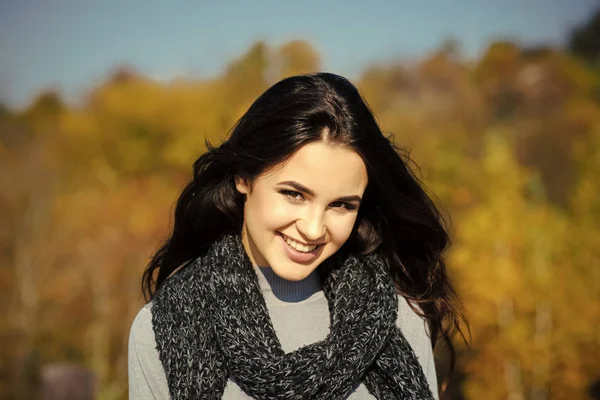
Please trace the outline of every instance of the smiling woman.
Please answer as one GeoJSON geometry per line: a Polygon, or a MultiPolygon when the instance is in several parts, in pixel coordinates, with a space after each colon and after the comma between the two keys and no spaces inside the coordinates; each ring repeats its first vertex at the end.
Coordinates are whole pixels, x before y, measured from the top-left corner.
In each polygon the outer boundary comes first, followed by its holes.
{"type": "Polygon", "coordinates": [[[440,338],[448,343],[461,317],[458,300],[446,276],[442,254],[449,241],[438,211],[390,141],[383,136],[373,116],[355,87],[341,76],[323,73],[284,79],[259,97],[234,127],[229,138],[218,147],[212,147],[194,163],[194,176],[178,200],[172,234],[153,257],[144,274],[143,286],[149,302],[137,315],[130,330],[129,372],[130,398],[321,399],[416,399],[439,398],[432,348],[440,338]]]}
{"type": "Polygon", "coordinates": [[[279,277],[294,281],[302,280],[315,270],[322,262],[338,251],[350,236],[358,214],[358,205],[367,185],[368,179],[365,164],[357,153],[344,146],[314,142],[301,147],[287,162],[261,175],[251,183],[238,177],[236,184],[237,190],[246,196],[242,234],[242,241],[252,263],[259,266],[270,266],[279,277]]]}

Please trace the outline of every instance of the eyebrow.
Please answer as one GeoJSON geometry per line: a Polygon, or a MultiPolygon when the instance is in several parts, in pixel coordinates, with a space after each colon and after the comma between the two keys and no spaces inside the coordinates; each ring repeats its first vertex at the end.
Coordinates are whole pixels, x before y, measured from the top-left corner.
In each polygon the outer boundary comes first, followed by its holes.
{"type": "MultiPolygon", "coordinates": [[[[292,187],[298,191],[314,197],[315,195],[314,191],[306,187],[295,181],[285,181],[277,183],[280,185],[287,185],[292,187]]],[[[347,196],[343,196],[336,199],[336,201],[357,202],[361,203],[361,197],[357,195],[351,195],[347,196]]]]}

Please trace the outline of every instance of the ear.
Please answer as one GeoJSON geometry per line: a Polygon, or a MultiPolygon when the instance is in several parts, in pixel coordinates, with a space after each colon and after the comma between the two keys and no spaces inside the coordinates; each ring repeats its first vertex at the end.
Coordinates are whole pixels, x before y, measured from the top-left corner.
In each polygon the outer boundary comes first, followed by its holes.
{"type": "Polygon", "coordinates": [[[235,181],[236,189],[242,194],[248,194],[250,191],[250,187],[248,184],[247,180],[244,179],[240,177],[235,177],[235,181]]]}

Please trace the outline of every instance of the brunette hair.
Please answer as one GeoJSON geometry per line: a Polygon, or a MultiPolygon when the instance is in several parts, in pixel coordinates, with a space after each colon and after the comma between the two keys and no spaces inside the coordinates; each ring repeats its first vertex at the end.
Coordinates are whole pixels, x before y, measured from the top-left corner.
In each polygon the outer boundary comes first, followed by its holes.
{"type": "Polygon", "coordinates": [[[454,350],[450,339],[455,332],[462,333],[460,323],[466,321],[461,304],[447,275],[443,253],[450,243],[442,216],[432,199],[408,166],[410,159],[390,139],[383,135],[371,111],[355,86],[343,77],[328,72],[287,78],[274,85],[258,98],[236,124],[227,139],[217,147],[208,144],[208,150],[197,159],[193,167],[193,177],[177,201],[172,232],[151,259],[143,275],[142,286],[146,299],[150,300],[155,292],[178,267],[202,255],[215,240],[225,233],[240,233],[243,222],[244,196],[235,189],[235,177],[251,181],[265,171],[285,161],[304,145],[319,141],[348,147],[357,152],[365,162],[368,175],[368,182],[353,231],[342,250],[357,254],[365,254],[376,251],[385,258],[400,294],[412,302],[415,311],[427,319],[433,346],[441,339],[447,344],[454,364],[454,350]]]}

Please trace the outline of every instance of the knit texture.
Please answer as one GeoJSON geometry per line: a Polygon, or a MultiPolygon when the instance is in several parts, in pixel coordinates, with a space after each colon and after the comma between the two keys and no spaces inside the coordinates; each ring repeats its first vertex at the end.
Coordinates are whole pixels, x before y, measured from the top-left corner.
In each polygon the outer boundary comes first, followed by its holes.
{"type": "Polygon", "coordinates": [[[155,295],[152,308],[153,324],[159,355],[166,374],[172,399],[221,399],[228,378],[232,378],[248,395],[258,399],[342,399],[346,397],[360,380],[377,399],[429,399],[433,397],[420,365],[409,344],[396,326],[397,296],[393,282],[382,259],[374,254],[363,257],[348,256],[343,260],[330,258],[336,266],[324,282],[324,291],[329,303],[331,319],[330,334],[323,340],[306,346],[287,354],[282,350],[274,330],[251,263],[238,235],[228,235],[215,242],[207,253],[188,265],[167,281],[155,295]]]}

